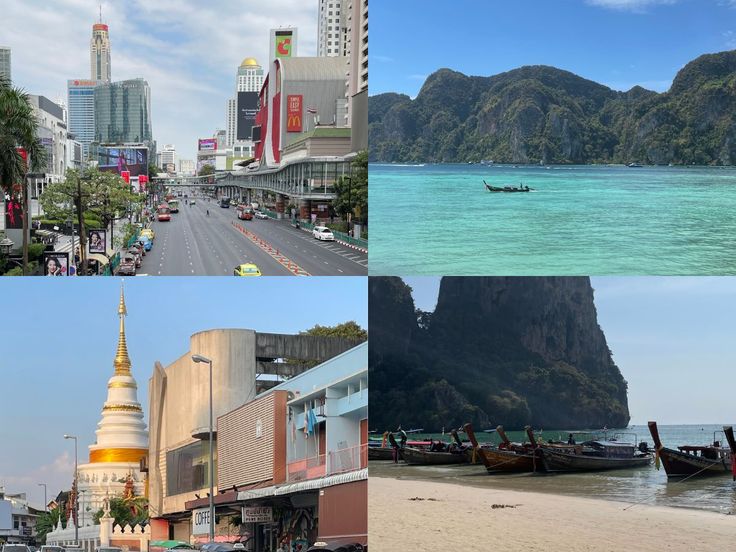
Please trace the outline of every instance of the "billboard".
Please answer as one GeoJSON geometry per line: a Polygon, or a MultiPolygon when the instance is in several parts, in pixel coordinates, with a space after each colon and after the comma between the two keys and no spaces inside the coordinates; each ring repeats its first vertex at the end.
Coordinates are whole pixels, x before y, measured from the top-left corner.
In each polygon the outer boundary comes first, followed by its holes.
{"type": "Polygon", "coordinates": [[[274,34],[274,42],[275,58],[286,58],[291,57],[292,53],[293,38],[293,34],[291,30],[277,30],[274,34]]]}
{"type": "Polygon", "coordinates": [[[287,95],[287,132],[302,132],[303,95],[287,95]]]}
{"type": "Polygon", "coordinates": [[[247,140],[251,139],[251,132],[254,125],[258,109],[258,104],[259,96],[257,92],[238,92],[237,97],[237,127],[236,136],[237,140],[247,140]]]}
{"type": "Polygon", "coordinates": [[[47,252],[43,254],[44,272],[44,276],[65,276],[69,275],[69,252],[47,252]]]}
{"type": "Polygon", "coordinates": [[[106,254],[106,230],[102,229],[96,229],[94,230],[90,230],[88,236],[89,253],[97,253],[106,254]]]}
{"type": "Polygon", "coordinates": [[[213,138],[209,139],[198,139],[198,147],[199,151],[215,151],[217,148],[217,140],[213,138]]]}
{"type": "Polygon", "coordinates": [[[147,175],[148,167],[147,156],[148,152],[147,148],[124,148],[104,146],[98,147],[98,166],[99,170],[107,172],[114,172],[122,176],[122,172],[128,172],[130,177],[136,177],[140,175],[147,175]]]}
{"type": "Polygon", "coordinates": [[[5,229],[23,229],[23,212],[21,203],[15,198],[11,196],[6,196],[5,215],[5,229]]]}

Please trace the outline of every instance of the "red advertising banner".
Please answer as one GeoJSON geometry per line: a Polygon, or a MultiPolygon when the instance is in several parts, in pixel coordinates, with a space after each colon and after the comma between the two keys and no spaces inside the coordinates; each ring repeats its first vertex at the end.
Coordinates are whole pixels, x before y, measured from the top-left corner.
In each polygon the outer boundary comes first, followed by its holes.
{"type": "Polygon", "coordinates": [[[120,175],[127,184],[130,184],[130,171],[121,171],[120,175]]]}
{"type": "Polygon", "coordinates": [[[287,95],[287,132],[302,132],[302,119],[303,95],[287,95]]]}

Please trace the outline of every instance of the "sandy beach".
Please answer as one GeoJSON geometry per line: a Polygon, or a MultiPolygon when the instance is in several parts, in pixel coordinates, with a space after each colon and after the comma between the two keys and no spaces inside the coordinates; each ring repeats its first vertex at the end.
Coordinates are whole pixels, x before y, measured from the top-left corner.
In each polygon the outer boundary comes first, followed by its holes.
{"type": "Polygon", "coordinates": [[[736,530],[736,516],[679,508],[640,505],[624,510],[627,504],[603,500],[507,490],[479,488],[450,483],[369,477],[369,524],[370,546],[373,552],[387,552],[403,549],[480,551],[496,550],[513,551],[610,551],[621,550],[640,551],[665,550],[670,551],[717,550],[733,540],[736,530]]]}

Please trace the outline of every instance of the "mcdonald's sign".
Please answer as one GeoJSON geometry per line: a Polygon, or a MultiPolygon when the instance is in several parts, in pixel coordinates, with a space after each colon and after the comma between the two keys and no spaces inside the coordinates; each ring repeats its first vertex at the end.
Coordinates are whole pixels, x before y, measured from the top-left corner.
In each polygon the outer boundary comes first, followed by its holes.
{"type": "Polygon", "coordinates": [[[302,126],[303,100],[303,95],[287,95],[287,132],[302,132],[303,124],[302,126]]]}

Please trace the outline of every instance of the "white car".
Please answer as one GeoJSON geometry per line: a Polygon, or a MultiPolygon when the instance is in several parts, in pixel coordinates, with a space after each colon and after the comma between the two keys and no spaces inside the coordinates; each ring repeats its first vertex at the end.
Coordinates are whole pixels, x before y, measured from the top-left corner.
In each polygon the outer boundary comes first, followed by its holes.
{"type": "Polygon", "coordinates": [[[260,219],[268,219],[269,217],[264,213],[260,211],[255,211],[254,214],[255,218],[260,219]]]}
{"type": "Polygon", "coordinates": [[[319,240],[334,241],[335,239],[333,234],[331,230],[324,226],[315,226],[313,229],[313,237],[319,240]]]}

